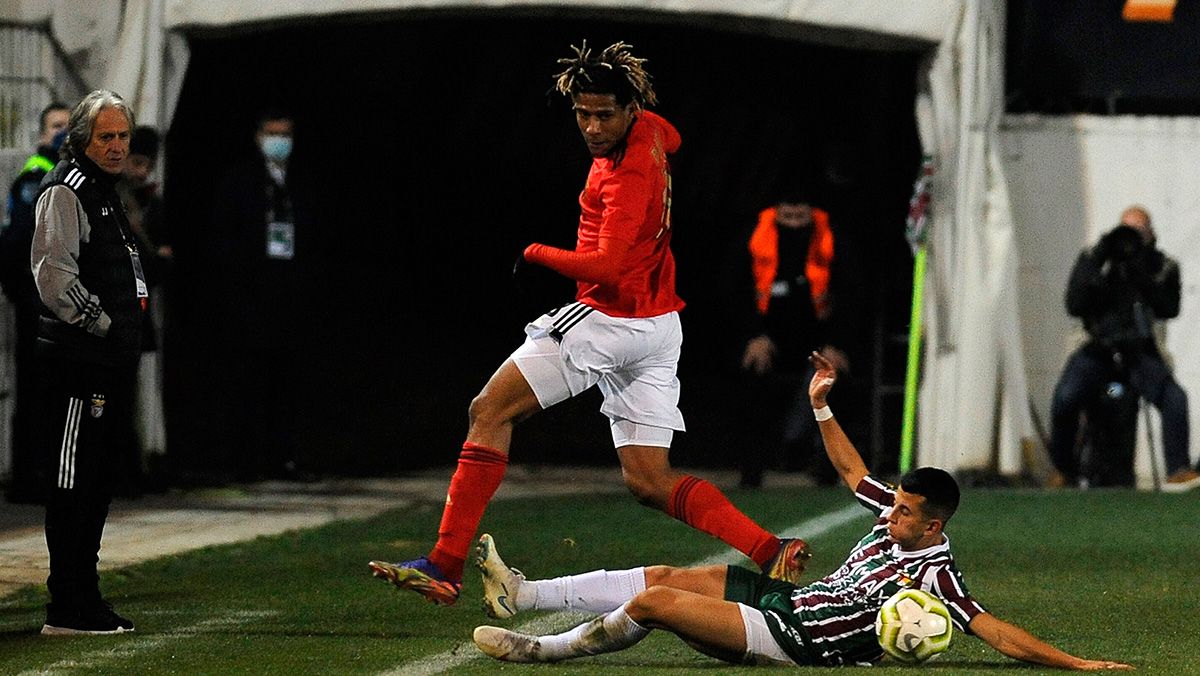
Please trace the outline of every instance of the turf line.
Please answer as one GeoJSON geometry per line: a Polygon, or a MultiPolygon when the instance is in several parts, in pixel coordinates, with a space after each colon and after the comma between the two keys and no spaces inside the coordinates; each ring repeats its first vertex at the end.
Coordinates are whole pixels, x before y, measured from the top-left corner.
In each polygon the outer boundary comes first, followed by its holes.
{"type": "MultiPolygon", "coordinates": [[[[479,652],[473,642],[467,641],[459,644],[450,650],[398,666],[385,672],[381,672],[380,676],[431,676],[444,673],[458,666],[477,659],[488,659],[479,652]]],[[[844,508],[804,521],[786,529],[779,534],[783,537],[794,537],[815,538],[858,518],[865,518],[868,513],[856,503],[844,508]]],[[[594,615],[572,611],[563,611],[542,616],[514,627],[516,631],[529,634],[543,634],[563,631],[594,615]]],[[[748,560],[740,553],[730,549],[687,565],[696,566],[732,564],[748,560]]]]}
{"type": "MultiPolygon", "coordinates": [[[[180,629],[142,636],[137,636],[137,631],[133,632],[133,637],[116,645],[87,652],[76,658],[62,660],[44,667],[21,672],[16,676],[32,676],[76,670],[96,671],[105,667],[115,661],[135,658],[143,653],[157,649],[177,640],[191,638],[205,631],[229,629],[251,621],[277,614],[277,611],[234,611],[218,617],[210,618],[180,629]]],[[[63,640],[69,642],[71,637],[49,637],[45,640],[63,640]]],[[[119,641],[120,637],[112,640],[119,641]]]]}

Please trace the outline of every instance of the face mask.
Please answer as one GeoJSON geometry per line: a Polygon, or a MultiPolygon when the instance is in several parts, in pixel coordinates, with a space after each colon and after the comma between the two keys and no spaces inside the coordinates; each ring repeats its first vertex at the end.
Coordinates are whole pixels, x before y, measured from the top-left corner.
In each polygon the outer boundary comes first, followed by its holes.
{"type": "Polygon", "coordinates": [[[279,162],[287,160],[292,150],[292,138],[288,136],[276,135],[265,135],[260,142],[260,147],[265,157],[270,160],[279,162]]]}

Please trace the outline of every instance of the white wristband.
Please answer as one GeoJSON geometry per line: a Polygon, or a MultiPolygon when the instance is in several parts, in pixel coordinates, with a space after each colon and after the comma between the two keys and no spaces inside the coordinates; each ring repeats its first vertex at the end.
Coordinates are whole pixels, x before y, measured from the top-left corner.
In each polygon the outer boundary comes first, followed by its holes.
{"type": "Polygon", "coordinates": [[[815,419],[819,422],[828,420],[834,417],[830,408],[827,404],[821,408],[813,408],[815,419]]]}

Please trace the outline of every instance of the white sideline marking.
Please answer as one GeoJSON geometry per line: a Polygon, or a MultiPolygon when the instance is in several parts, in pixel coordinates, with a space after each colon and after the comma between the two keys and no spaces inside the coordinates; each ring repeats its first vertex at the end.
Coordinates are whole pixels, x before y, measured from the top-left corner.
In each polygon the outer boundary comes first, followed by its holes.
{"type": "MultiPolygon", "coordinates": [[[[470,661],[487,658],[479,652],[473,642],[467,641],[459,644],[448,651],[437,654],[381,672],[380,676],[430,676],[443,673],[470,661]]],[[[797,524],[779,534],[783,537],[815,538],[860,517],[866,517],[869,513],[857,503],[797,524]]],[[[561,632],[595,615],[570,611],[562,611],[543,616],[512,628],[522,633],[538,635],[561,632]]],[[[746,559],[739,551],[728,550],[695,562],[689,566],[704,566],[724,564],[733,564],[746,559]]]]}
{"type": "MultiPolygon", "coordinates": [[[[114,661],[138,657],[142,653],[154,650],[176,640],[193,637],[202,632],[207,630],[232,628],[250,621],[277,614],[277,611],[236,611],[225,615],[201,621],[189,626],[163,633],[137,637],[136,628],[132,635],[136,637],[111,648],[104,648],[85,653],[74,659],[66,659],[41,668],[21,672],[16,676],[34,676],[76,670],[98,671],[114,661]]],[[[70,642],[71,638],[67,637],[45,637],[45,641],[59,641],[70,642]]]]}

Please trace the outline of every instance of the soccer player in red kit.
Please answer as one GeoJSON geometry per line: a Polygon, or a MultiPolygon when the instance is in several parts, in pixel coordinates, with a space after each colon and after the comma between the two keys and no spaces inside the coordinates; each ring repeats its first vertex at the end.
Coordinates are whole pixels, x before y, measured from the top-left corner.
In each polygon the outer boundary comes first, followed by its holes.
{"type": "Polygon", "coordinates": [[[747,555],[774,578],[797,582],[810,555],[802,539],[778,539],[743,514],[710,482],[672,470],[667,457],[674,431],[684,429],[676,373],[682,339],[678,312],[685,305],[675,292],[675,264],[669,245],[671,234],[671,181],[668,158],[682,142],[673,125],[645,108],[657,102],[648,75],[627,44],[617,43],[596,54],[584,44],[571,57],[558,60],[566,69],[555,77],[556,90],[572,99],[576,120],[594,161],[580,197],[581,214],[574,251],[533,243],[524,250],[524,261],[551,269],[578,282],[575,301],[532,321],[526,328],[527,339],[498,369],[469,407],[469,432],[450,485],[436,543],[427,556],[400,563],[371,561],[373,574],[440,604],[454,604],[460,592],[463,567],[485,509],[506,472],[513,425],[535,413],[598,385],[626,484],[636,499],[723,541],[747,555]]]}

